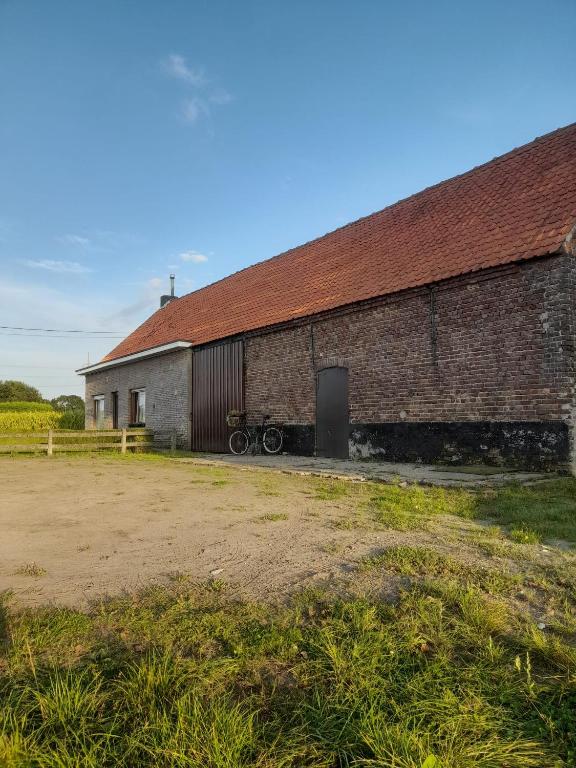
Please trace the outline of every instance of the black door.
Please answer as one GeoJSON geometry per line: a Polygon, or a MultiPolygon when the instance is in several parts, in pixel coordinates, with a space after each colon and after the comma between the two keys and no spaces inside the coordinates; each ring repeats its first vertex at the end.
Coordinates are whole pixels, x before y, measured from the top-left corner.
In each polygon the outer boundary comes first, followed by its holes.
{"type": "Polygon", "coordinates": [[[317,375],[316,430],[316,451],[318,456],[334,458],[349,459],[349,451],[348,369],[343,367],[331,367],[320,370],[317,375]]]}

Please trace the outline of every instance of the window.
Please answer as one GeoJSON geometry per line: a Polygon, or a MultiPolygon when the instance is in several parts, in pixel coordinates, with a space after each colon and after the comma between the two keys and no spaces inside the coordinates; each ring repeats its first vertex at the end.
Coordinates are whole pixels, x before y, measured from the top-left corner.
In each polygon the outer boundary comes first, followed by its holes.
{"type": "Polygon", "coordinates": [[[131,423],[136,424],[143,427],[145,423],[145,389],[131,390],[131,423]]]}
{"type": "Polygon", "coordinates": [[[114,391],[116,392],[112,392],[112,428],[117,430],[118,426],[118,392],[114,391]]]}
{"type": "Polygon", "coordinates": [[[96,429],[102,429],[104,425],[105,409],[105,395],[99,395],[93,397],[94,403],[94,408],[93,413],[94,421],[94,425],[96,429]]]}

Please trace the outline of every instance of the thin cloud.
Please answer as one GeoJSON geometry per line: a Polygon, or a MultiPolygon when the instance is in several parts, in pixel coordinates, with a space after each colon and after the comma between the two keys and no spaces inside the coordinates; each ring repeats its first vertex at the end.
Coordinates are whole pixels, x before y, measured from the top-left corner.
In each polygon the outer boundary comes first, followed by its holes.
{"type": "Polygon", "coordinates": [[[224,89],[219,88],[210,94],[208,98],[211,103],[218,105],[226,105],[234,101],[234,97],[228,92],[224,89]]]}
{"type": "Polygon", "coordinates": [[[178,80],[191,91],[190,95],[181,102],[180,115],[187,124],[194,125],[202,119],[211,119],[213,106],[220,107],[229,104],[235,99],[227,90],[216,84],[206,76],[203,69],[190,66],[182,55],[173,53],[164,59],[161,64],[164,71],[172,78],[178,80]]]}
{"type": "Polygon", "coordinates": [[[183,81],[195,87],[203,87],[206,83],[206,79],[204,73],[201,69],[196,69],[192,67],[188,66],[184,57],[178,54],[170,54],[164,62],[163,66],[166,72],[172,77],[183,81]]]}
{"type": "Polygon", "coordinates": [[[184,252],[180,254],[180,258],[182,262],[200,263],[207,262],[208,258],[205,254],[198,252],[194,250],[189,250],[191,251],[184,252]]]}
{"type": "Polygon", "coordinates": [[[84,247],[88,247],[92,242],[87,238],[73,233],[69,233],[60,237],[59,240],[62,243],[70,245],[84,247]]]}
{"type": "Polygon", "coordinates": [[[182,115],[185,121],[190,124],[196,123],[200,117],[209,115],[209,111],[207,105],[202,99],[195,97],[196,98],[189,99],[183,102],[182,107],[182,115]]]}
{"type": "Polygon", "coordinates": [[[57,273],[61,273],[80,274],[92,272],[93,270],[77,262],[53,260],[43,259],[45,260],[23,260],[22,263],[26,266],[33,269],[40,269],[57,273]]]}
{"type": "Polygon", "coordinates": [[[159,307],[159,291],[164,282],[160,277],[152,277],[143,284],[140,284],[140,296],[136,301],[107,316],[107,320],[113,323],[119,321],[127,322],[136,317],[141,317],[144,312],[147,314],[159,307]]]}

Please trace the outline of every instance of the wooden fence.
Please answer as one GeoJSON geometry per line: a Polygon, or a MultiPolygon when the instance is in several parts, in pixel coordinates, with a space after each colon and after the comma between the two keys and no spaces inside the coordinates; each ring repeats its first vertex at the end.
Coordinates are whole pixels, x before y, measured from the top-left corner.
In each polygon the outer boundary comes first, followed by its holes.
{"type": "Polygon", "coordinates": [[[115,450],[125,453],[129,450],[148,448],[153,445],[153,435],[150,429],[132,429],[100,430],[51,430],[40,432],[14,433],[0,433],[0,453],[33,453],[44,452],[49,456],[57,452],[115,450]]]}

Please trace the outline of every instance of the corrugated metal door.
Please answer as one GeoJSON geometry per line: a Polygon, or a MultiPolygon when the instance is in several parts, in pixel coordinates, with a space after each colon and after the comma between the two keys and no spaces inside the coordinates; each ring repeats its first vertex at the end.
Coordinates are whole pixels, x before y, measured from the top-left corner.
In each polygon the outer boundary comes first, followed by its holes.
{"type": "Polygon", "coordinates": [[[349,417],[348,394],[348,369],[343,367],[331,367],[318,371],[317,375],[316,432],[316,451],[318,456],[345,459],[349,458],[349,417]]]}
{"type": "Polygon", "coordinates": [[[219,452],[229,452],[226,416],[230,410],[243,410],[243,341],[237,341],[211,346],[194,352],[193,359],[192,388],[192,450],[201,450],[219,452]]]}

